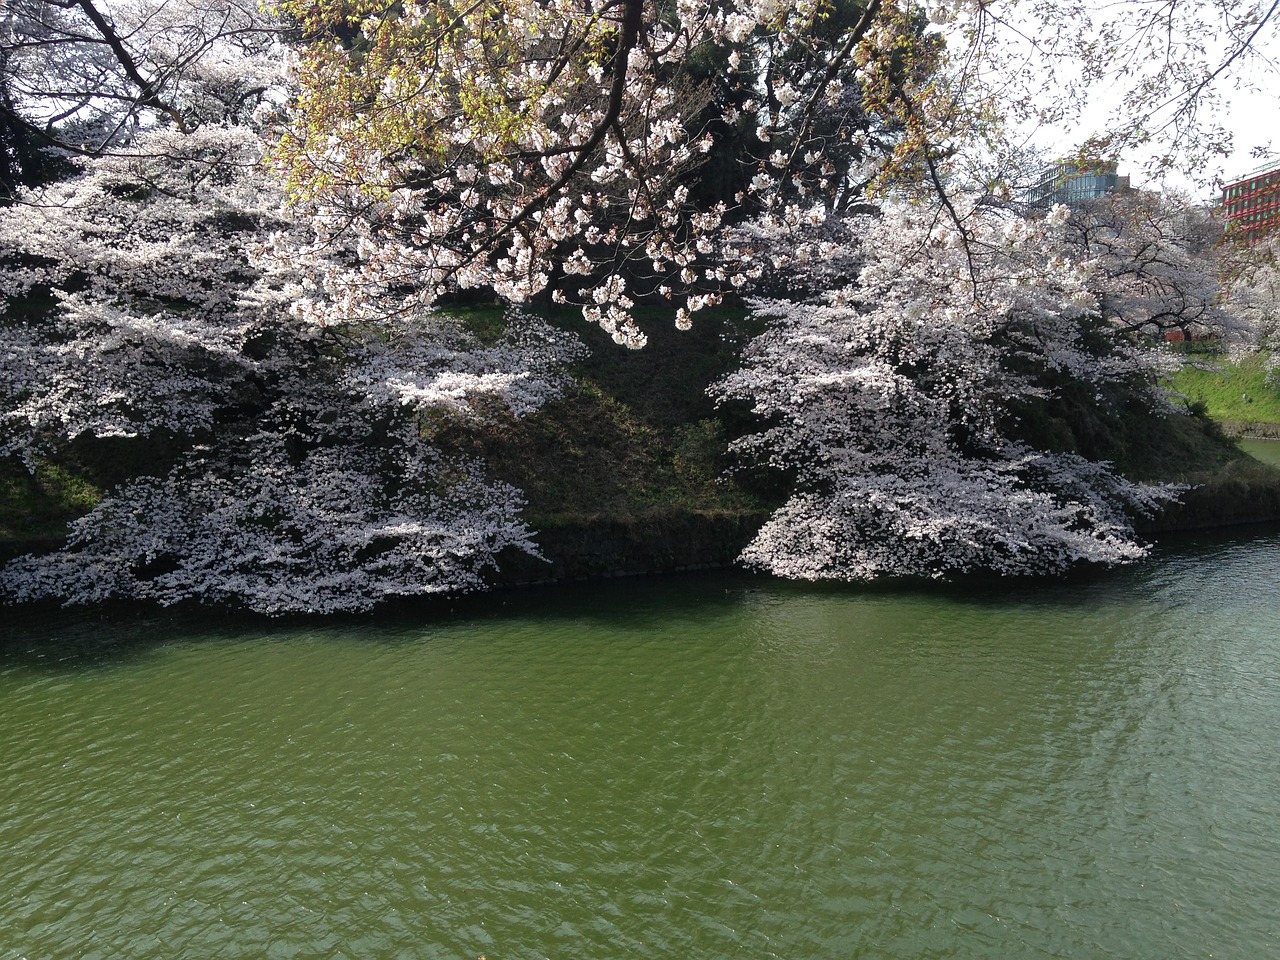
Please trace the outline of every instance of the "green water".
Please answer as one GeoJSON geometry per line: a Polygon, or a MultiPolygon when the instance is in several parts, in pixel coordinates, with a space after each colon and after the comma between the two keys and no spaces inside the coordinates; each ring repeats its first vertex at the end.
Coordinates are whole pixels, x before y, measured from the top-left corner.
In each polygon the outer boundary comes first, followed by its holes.
{"type": "Polygon", "coordinates": [[[1252,457],[1264,463],[1280,466],[1280,440],[1258,439],[1241,439],[1240,444],[1241,448],[1252,457]]]}
{"type": "Polygon", "coordinates": [[[1225,541],[1187,541],[1131,571],[1070,581],[920,589],[807,589],[734,576],[708,575],[507,594],[456,612],[306,626],[87,615],[11,622],[0,650],[0,958],[376,957],[601,960],[628,958],[1264,958],[1280,956],[1280,542],[1274,530],[1225,541]]]}

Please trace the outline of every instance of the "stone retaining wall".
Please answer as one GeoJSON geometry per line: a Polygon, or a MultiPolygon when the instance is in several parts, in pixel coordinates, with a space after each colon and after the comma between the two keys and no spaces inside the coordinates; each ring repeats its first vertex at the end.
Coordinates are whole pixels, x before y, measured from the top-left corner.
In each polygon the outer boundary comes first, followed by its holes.
{"type": "Polygon", "coordinates": [[[1280,439],[1280,424],[1268,423],[1259,423],[1221,420],[1217,422],[1225,434],[1232,437],[1255,439],[1280,439]]]}

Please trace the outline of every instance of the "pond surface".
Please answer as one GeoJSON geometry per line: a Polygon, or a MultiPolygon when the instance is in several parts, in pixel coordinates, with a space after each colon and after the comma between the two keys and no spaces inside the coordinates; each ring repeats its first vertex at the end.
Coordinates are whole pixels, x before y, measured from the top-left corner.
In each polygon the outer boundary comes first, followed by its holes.
{"type": "Polygon", "coordinates": [[[1066,581],[927,588],[812,589],[723,574],[501,594],[459,611],[298,626],[149,616],[10,619],[0,651],[0,958],[351,957],[715,960],[719,958],[1259,958],[1280,956],[1280,537],[1273,527],[1227,540],[1185,540],[1132,570],[1066,581]]]}
{"type": "Polygon", "coordinates": [[[1239,441],[1242,449],[1251,456],[1264,463],[1280,466],[1280,440],[1262,439],[1243,439],[1239,441]]]}

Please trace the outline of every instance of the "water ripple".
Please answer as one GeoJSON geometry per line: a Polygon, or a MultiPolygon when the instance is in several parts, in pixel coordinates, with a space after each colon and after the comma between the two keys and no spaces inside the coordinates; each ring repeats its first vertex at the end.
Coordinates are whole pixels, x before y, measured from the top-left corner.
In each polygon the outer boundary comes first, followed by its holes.
{"type": "Polygon", "coordinates": [[[335,957],[512,958],[1143,957],[1280,955],[1274,904],[1280,901],[1280,766],[1273,761],[1280,724],[1280,620],[1274,603],[1280,539],[1194,544],[1117,578],[946,592],[809,590],[732,577],[628,583],[519,599],[495,614],[262,632],[158,620],[147,623],[52,622],[4,647],[0,669],[0,957],[335,957]],[[75,654],[46,643],[65,628],[75,654]],[[88,656],[96,630],[108,653],[88,656]]]}

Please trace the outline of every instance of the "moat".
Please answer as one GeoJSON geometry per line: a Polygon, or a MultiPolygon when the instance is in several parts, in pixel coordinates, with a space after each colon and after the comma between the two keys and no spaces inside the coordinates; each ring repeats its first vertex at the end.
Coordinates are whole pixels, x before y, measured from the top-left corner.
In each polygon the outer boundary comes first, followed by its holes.
{"type": "Polygon", "coordinates": [[[0,957],[224,957],[613,958],[1262,957],[1280,953],[1280,762],[1280,530],[1270,527],[1168,542],[1136,568],[1060,580],[817,590],[743,575],[705,574],[498,593],[447,612],[287,625],[154,615],[8,613],[0,662],[0,957]]]}

